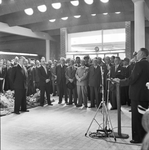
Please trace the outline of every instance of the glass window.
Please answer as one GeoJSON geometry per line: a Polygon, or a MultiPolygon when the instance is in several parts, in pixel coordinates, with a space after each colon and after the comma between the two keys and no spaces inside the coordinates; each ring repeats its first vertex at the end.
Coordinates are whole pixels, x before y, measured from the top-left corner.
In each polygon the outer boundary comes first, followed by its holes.
{"type": "Polygon", "coordinates": [[[119,53],[119,57],[122,59],[124,59],[126,56],[126,54],[124,53],[119,53]]]}
{"type": "Polygon", "coordinates": [[[110,51],[114,50],[125,49],[125,44],[126,38],[125,29],[113,29],[109,30],[103,30],[103,50],[112,50],[110,51]]]}
{"type": "Polygon", "coordinates": [[[89,32],[84,32],[78,33],[68,34],[68,51],[78,52],[81,51],[95,51],[94,48],[95,47],[100,44],[101,46],[102,40],[101,31],[93,31],[89,32]]]}

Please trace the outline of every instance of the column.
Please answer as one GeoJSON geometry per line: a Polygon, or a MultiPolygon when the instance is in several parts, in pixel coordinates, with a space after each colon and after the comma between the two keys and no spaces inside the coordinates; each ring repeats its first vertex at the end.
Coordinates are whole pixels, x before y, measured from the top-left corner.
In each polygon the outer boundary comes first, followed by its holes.
{"type": "Polygon", "coordinates": [[[47,62],[50,58],[50,40],[46,40],[46,60],[47,62]]]}
{"type": "Polygon", "coordinates": [[[68,39],[67,28],[61,28],[60,31],[60,57],[66,57],[66,53],[68,48],[68,39]]]}
{"type": "Polygon", "coordinates": [[[130,21],[126,21],[128,22],[125,22],[125,26],[126,38],[126,42],[125,47],[126,57],[130,59],[131,59],[134,51],[134,22],[130,21]]]}
{"type": "Polygon", "coordinates": [[[140,48],[145,47],[145,19],[144,8],[145,4],[144,6],[144,0],[132,0],[134,3],[134,14],[135,30],[135,40],[134,38],[135,42],[134,40],[135,46],[135,51],[139,51],[140,48]]]}

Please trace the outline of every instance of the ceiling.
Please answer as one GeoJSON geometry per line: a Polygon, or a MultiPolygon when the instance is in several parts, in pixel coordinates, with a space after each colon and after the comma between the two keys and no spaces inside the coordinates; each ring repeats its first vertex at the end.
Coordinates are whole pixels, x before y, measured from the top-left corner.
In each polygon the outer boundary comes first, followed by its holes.
{"type": "MultiPolygon", "coordinates": [[[[2,4],[0,6],[0,22],[7,23],[10,27],[15,26],[20,26],[31,29],[32,31],[37,32],[46,32],[50,34],[51,35],[59,35],[60,33],[59,29],[65,27],[69,28],[71,33],[72,28],[77,26],[78,28],[85,25],[91,25],[107,23],[114,22],[118,22],[133,21],[134,19],[134,5],[132,1],[133,0],[111,0],[107,3],[103,3],[99,0],[94,0],[94,3],[91,5],[86,4],[83,0],[79,0],[79,5],[77,6],[73,6],[70,2],[70,0],[3,0],[2,4]],[[37,6],[42,5],[44,4],[47,6],[47,11],[43,13],[38,11],[37,6]],[[55,2],[61,2],[62,6],[60,9],[55,9],[50,5],[55,2]],[[27,8],[33,8],[34,12],[34,14],[30,16],[26,15],[24,11],[27,8]],[[76,15],[81,15],[81,17],[77,19],[73,17],[76,15]],[[60,19],[63,17],[68,17],[68,20],[64,20],[60,19]],[[56,19],[56,21],[54,22],[49,22],[50,19],[56,19]],[[103,13],[106,13],[107,11],[108,15],[103,15],[103,13]],[[115,12],[122,12],[119,14],[115,14],[115,12]],[[91,14],[98,14],[95,16],[91,16],[91,14]]],[[[0,37],[6,38],[10,34],[0,33],[0,37]]],[[[149,0],[145,0],[147,6],[149,7],[149,0]]]]}

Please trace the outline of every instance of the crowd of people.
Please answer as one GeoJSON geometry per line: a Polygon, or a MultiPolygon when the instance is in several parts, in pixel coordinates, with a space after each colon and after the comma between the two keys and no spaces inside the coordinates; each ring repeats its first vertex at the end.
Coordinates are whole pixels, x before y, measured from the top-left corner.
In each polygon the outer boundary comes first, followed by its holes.
{"type": "MultiPolygon", "coordinates": [[[[55,61],[48,60],[47,62],[43,56],[40,61],[36,60],[27,59],[23,57],[16,57],[12,60],[6,60],[4,59],[0,60],[0,93],[9,90],[13,90],[17,88],[21,88],[21,85],[25,86],[27,96],[34,94],[36,91],[36,89],[40,89],[41,93],[40,104],[43,107],[45,102],[44,100],[46,92],[47,103],[52,106],[50,95],[55,96],[59,96],[59,104],[62,103],[62,99],[64,96],[66,105],[71,105],[74,103],[77,107],[98,107],[100,103],[103,95],[105,101],[110,101],[113,109],[117,109],[116,97],[115,84],[110,84],[108,88],[108,82],[107,78],[118,78],[122,79],[127,78],[130,74],[133,65],[135,61],[134,59],[130,64],[130,60],[126,57],[123,61],[118,57],[113,56],[111,57],[105,57],[104,59],[97,57],[91,60],[87,54],[82,60],[80,57],[76,57],[76,59],[70,59],[60,58],[60,60],[53,60],[55,61]],[[25,74],[25,78],[23,82],[25,81],[25,85],[21,83],[21,75],[18,73],[17,75],[17,67],[20,66],[25,74]],[[109,97],[107,97],[107,87],[110,91],[109,97]],[[88,106],[88,101],[92,104],[88,106]],[[104,87],[102,86],[102,82],[104,82],[104,87]],[[18,82],[14,82],[16,78],[18,82]],[[104,90],[104,93],[101,91],[104,90]]],[[[126,104],[130,105],[130,101],[128,95],[128,87],[123,87],[121,91],[121,104],[124,105],[126,104]]]]}
{"type": "Polygon", "coordinates": [[[99,107],[101,101],[105,100],[106,103],[110,102],[112,107],[111,109],[117,109],[116,86],[116,82],[120,84],[120,101],[121,105],[131,105],[132,113],[132,132],[133,140],[130,142],[135,143],[142,142],[145,132],[141,125],[141,120],[142,116],[138,114],[137,107],[138,103],[145,107],[145,108],[149,106],[149,98],[148,91],[145,87],[145,82],[149,82],[149,64],[147,58],[149,54],[148,49],[142,48],[139,52],[134,54],[132,59],[126,58],[122,60],[117,56],[107,57],[103,58],[97,57],[91,60],[88,54],[84,58],[76,57],[74,61],[74,59],[66,59],[62,57],[58,60],[47,60],[47,62],[43,56],[40,61],[38,60],[31,60],[24,57],[16,57],[12,60],[0,60],[0,93],[9,90],[15,90],[15,104],[14,111],[16,114],[20,114],[20,111],[28,111],[26,107],[26,95],[30,95],[35,93],[38,88],[40,91],[40,106],[44,106],[46,97],[47,104],[53,106],[50,95],[59,97],[58,104],[62,103],[64,98],[66,105],[74,105],[77,107],[91,108],[95,107],[99,107]],[[145,90],[145,94],[143,93],[145,90]]]}

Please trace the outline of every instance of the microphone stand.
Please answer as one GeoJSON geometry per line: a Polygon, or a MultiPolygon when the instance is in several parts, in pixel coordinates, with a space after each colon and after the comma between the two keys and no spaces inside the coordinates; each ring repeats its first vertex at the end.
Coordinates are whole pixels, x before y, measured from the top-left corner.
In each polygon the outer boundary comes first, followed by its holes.
{"type": "MultiPolygon", "coordinates": [[[[113,129],[112,123],[110,117],[109,112],[106,105],[104,95],[104,71],[102,70],[102,66],[101,68],[102,82],[102,100],[99,105],[93,118],[85,134],[86,137],[88,133],[90,128],[91,128],[93,121],[95,121],[97,123],[98,127],[97,131],[96,132],[92,132],[88,135],[93,138],[98,138],[113,137],[116,142],[116,137],[114,132],[113,129]],[[102,127],[100,123],[99,125],[99,123],[96,119],[96,117],[100,108],[101,108],[101,110],[103,117],[103,125],[102,127]]],[[[107,93],[109,97],[109,85],[108,87],[108,93],[107,93]]],[[[109,98],[108,96],[107,99],[109,98]]]]}

